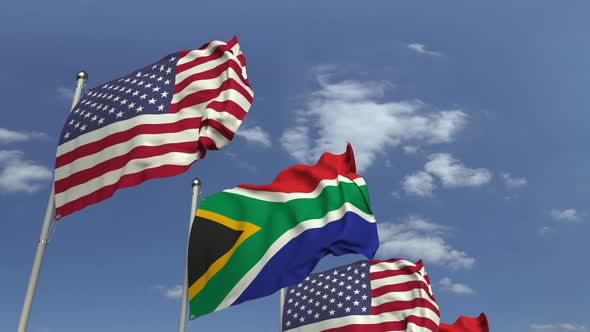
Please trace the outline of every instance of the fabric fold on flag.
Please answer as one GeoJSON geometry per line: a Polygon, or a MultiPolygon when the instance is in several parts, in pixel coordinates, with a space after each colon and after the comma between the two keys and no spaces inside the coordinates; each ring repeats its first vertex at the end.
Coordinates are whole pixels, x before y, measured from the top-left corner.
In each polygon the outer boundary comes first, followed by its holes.
{"type": "Polygon", "coordinates": [[[314,166],[298,165],[283,170],[270,185],[241,185],[207,197],[201,203],[191,229],[188,257],[188,281],[191,319],[240,303],[272,294],[282,288],[300,282],[310,273],[321,258],[328,254],[338,255],[357,253],[372,258],[378,246],[377,230],[374,217],[370,208],[368,191],[365,181],[357,174],[352,147],[348,144],[346,152],[340,155],[325,153],[314,166]]]}
{"type": "Polygon", "coordinates": [[[487,318],[485,313],[481,313],[478,317],[474,317],[460,316],[453,324],[449,324],[441,323],[440,325],[439,332],[489,332],[489,327],[487,318]]]}
{"type": "Polygon", "coordinates": [[[282,331],[299,332],[316,332],[320,331],[341,332],[391,331],[436,332],[439,328],[439,309],[432,292],[429,278],[424,269],[422,261],[415,263],[400,259],[366,260],[338,267],[318,273],[312,273],[301,283],[287,288],[282,313],[282,331]]]}
{"type": "Polygon", "coordinates": [[[55,165],[55,183],[56,220],[83,208],[111,197],[118,189],[134,186],[150,179],[177,175],[186,171],[195,161],[204,157],[207,151],[221,149],[231,141],[246,115],[253,100],[253,92],[247,77],[244,57],[236,36],[227,42],[213,41],[196,50],[179,51],[166,56],[154,63],[114,80],[87,91],[70,114],[60,136],[55,165]]]}

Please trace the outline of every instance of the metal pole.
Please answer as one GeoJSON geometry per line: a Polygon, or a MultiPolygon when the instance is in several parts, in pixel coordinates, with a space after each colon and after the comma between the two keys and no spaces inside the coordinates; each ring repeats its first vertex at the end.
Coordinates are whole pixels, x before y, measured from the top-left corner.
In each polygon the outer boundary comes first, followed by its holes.
{"type": "MultiPolygon", "coordinates": [[[[187,242],[187,254],[185,266],[183,289],[181,306],[179,326],[179,332],[185,332],[186,320],[187,316],[188,294],[188,240],[187,242]]],[[[200,178],[195,178],[192,182],[192,188],[193,192],[192,196],[190,217],[189,224],[189,241],[190,239],[190,234],[197,207],[197,201],[201,184],[200,178]]]]}
{"type": "MultiPolygon", "coordinates": [[[[54,192],[54,187],[52,183],[52,188],[49,196],[48,203],[42,228],[39,242],[37,248],[31,273],[29,282],[22,309],[17,332],[26,332],[29,317],[38,279],[43,258],[49,235],[55,207],[54,192]]],[[[77,84],[72,103],[71,110],[72,110],[79,100],[86,81],[88,76],[83,70],[76,75],[77,80],[77,84]]]]}
{"type": "Polygon", "coordinates": [[[280,310],[280,319],[279,325],[280,323],[280,327],[279,331],[282,331],[283,329],[283,312],[285,297],[286,292],[286,288],[281,288],[280,291],[280,306],[279,304],[280,310]]]}

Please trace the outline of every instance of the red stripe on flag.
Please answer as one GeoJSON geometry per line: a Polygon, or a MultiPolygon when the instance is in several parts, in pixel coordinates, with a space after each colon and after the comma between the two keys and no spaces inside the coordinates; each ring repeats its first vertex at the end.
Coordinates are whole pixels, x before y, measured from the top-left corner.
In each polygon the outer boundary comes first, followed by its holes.
{"type": "MultiPolygon", "coordinates": [[[[231,44],[229,43],[226,45],[220,45],[216,47],[210,55],[198,57],[191,61],[184,63],[180,65],[177,65],[176,70],[176,74],[178,74],[204,63],[221,58],[225,52],[231,52],[231,48],[235,46],[236,43],[231,44]]],[[[181,55],[181,58],[188,54],[188,52],[181,55]]]]}
{"type": "Polygon", "coordinates": [[[384,278],[397,276],[402,275],[408,275],[416,273],[420,273],[420,270],[424,267],[422,266],[417,264],[416,266],[407,266],[397,270],[388,270],[375,272],[371,272],[370,274],[370,278],[371,280],[375,280],[384,278]]]}
{"type": "Polygon", "coordinates": [[[176,113],[182,109],[207,102],[212,100],[216,98],[224,91],[229,90],[233,90],[239,93],[251,104],[254,98],[237,82],[231,78],[224,81],[219,88],[216,89],[204,90],[193,93],[186,96],[181,100],[177,103],[170,105],[169,112],[172,113],[176,113]]]}
{"type": "Polygon", "coordinates": [[[61,193],[71,188],[101,176],[111,171],[123,168],[132,160],[153,157],[173,152],[190,153],[197,153],[196,143],[193,141],[187,142],[165,144],[158,146],[138,146],[127,153],[98,164],[92,167],[75,173],[65,178],[55,182],[55,193],[61,193]]]}
{"type": "Polygon", "coordinates": [[[207,127],[213,128],[214,129],[228,140],[232,140],[235,134],[235,133],[216,120],[212,119],[206,119],[201,122],[200,134],[208,132],[207,131],[207,127]]]}
{"type": "Polygon", "coordinates": [[[199,141],[202,145],[205,150],[218,150],[218,148],[216,145],[215,141],[209,137],[205,136],[201,137],[200,137],[199,141]]]}
{"type": "Polygon", "coordinates": [[[207,135],[207,127],[213,128],[219,133],[230,140],[234,137],[233,132],[225,127],[220,123],[214,120],[211,119],[202,121],[202,126],[199,133],[199,145],[203,150],[201,156],[201,160],[204,155],[204,151],[209,150],[219,150],[219,148],[216,141],[207,135]]]}
{"type": "Polygon", "coordinates": [[[397,300],[390,302],[385,303],[371,308],[371,314],[376,315],[389,312],[396,311],[408,310],[418,308],[418,307],[427,308],[434,312],[437,316],[441,316],[439,310],[429,301],[423,298],[418,298],[408,301],[403,301],[397,300]]]}
{"type": "Polygon", "coordinates": [[[212,61],[216,60],[222,57],[224,52],[230,49],[225,45],[219,45],[214,49],[210,55],[204,56],[200,56],[188,62],[183,63],[176,66],[176,75],[177,75],[196,66],[212,61]]]}
{"type": "Polygon", "coordinates": [[[296,192],[301,193],[308,193],[313,191],[317,186],[320,181],[327,179],[334,179],[339,175],[354,179],[361,177],[356,173],[356,167],[352,148],[349,143],[346,150],[343,154],[337,155],[330,153],[324,153],[316,164],[312,166],[306,165],[298,165],[290,167],[284,170],[274,179],[272,183],[264,185],[255,185],[241,184],[236,187],[253,190],[264,191],[292,193],[296,192]]]}
{"type": "Polygon", "coordinates": [[[232,68],[242,81],[245,84],[249,86],[245,79],[242,75],[242,69],[239,64],[232,60],[229,60],[225,62],[220,64],[216,67],[205,71],[196,73],[187,77],[180,82],[174,86],[174,94],[181,92],[184,89],[193,82],[201,80],[208,80],[220,77],[221,76],[226,73],[229,68],[232,68]]]}
{"type": "Polygon", "coordinates": [[[241,65],[243,66],[247,65],[246,64],[245,58],[243,54],[239,54],[237,57],[240,62],[241,65]]]}
{"type": "MultiPolygon", "coordinates": [[[[183,50],[178,52],[181,58],[185,56],[187,54],[195,50],[183,50]]],[[[200,48],[196,49],[199,50],[204,50],[208,48],[208,46],[212,43],[209,43],[211,42],[203,44],[200,48]]],[[[233,39],[229,41],[232,42],[233,40],[233,39]]],[[[236,36],[233,37],[236,38],[236,36]]],[[[227,42],[226,44],[228,44],[227,42]]],[[[237,39],[236,40],[237,42],[237,39]]]]}
{"type": "Polygon", "coordinates": [[[369,260],[370,264],[373,265],[379,264],[382,263],[394,263],[398,261],[402,261],[404,259],[398,258],[391,258],[393,259],[383,260],[369,260]]]}
{"type": "Polygon", "coordinates": [[[231,49],[232,48],[237,44],[238,44],[238,41],[237,36],[233,36],[227,43],[228,47],[229,45],[231,49]]]}
{"type": "Polygon", "coordinates": [[[433,296],[430,293],[429,287],[424,282],[420,281],[408,281],[402,283],[386,285],[378,288],[372,289],[371,292],[373,298],[381,296],[388,293],[395,292],[405,292],[410,291],[414,289],[422,289],[426,291],[431,299],[434,300],[433,296]]]}
{"type": "Polygon", "coordinates": [[[89,205],[95,204],[108,198],[112,197],[115,191],[121,188],[134,186],[140,184],[149,179],[168,177],[177,175],[185,172],[191,165],[164,165],[157,167],[148,169],[135,173],[122,176],[119,181],[111,185],[105,186],[98,190],[92,193],[67,203],[60,207],[56,208],[56,220],[64,216],[68,215],[89,205]]]}
{"type": "Polygon", "coordinates": [[[157,124],[148,124],[138,125],[127,130],[115,133],[93,142],[81,146],[56,158],[56,169],[86,156],[94,154],[114,145],[129,141],[130,140],[139,135],[150,134],[160,134],[173,133],[191,129],[198,129],[202,120],[200,118],[190,118],[181,120],[173,123],[157,124]]]}
{"type": "Polygon", "coordinates": [[[247,113],[240,105],[233,101],[229,100],[225,101],[214,101],[208,104],[206,108],[214,110],[218,112],[225,112],[230,114],[240,120],[243,120],[247,114],[247,113]]]}
{"type": "Polygon", "coordinates": [[[403,321],[388,321],[375,324],[355,324],[323,330],[321,332],[372,332],[395,331],[407,331],[408,325],[409,323],[426,328],[434,332],[438,331],[438,324],[427,318],[410,315],[403,321]]]}

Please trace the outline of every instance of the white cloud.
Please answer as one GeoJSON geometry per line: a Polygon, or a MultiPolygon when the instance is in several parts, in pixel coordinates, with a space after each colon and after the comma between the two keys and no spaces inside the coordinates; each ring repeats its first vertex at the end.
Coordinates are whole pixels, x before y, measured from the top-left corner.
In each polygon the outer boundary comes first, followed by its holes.
{"type": "Polygon", "coordinates": [[[58,87],[56,90],[57,96],[60,98],[68,100],[72,100],[75,92],[74,89],[65,87],[58,87]]]}
{"type": "Polygon", "coordinates": [[[425,45],[417,43],[413,43],[407,45],[408,48],[418,53],[423,54],[434,56],[440,56],[443,55],[439,52],[427,50],[425,45]]]}
{"type": "Polygon", "coordinates": [[[514,177],[509,173],[502,173],[502,177],[507,188],[510,189],[515,189],[523,187],[527,185],[527,180],[524,178],[518,178],[514,177]]]}
{"type": "Polygon", "coordinates": [[[418,148],[417,146],[407,145],[403,147],[403,149],[405,153],[410,155],[412,154],[416,154],[418,152],[418,148]]]}
{"type": "Polygon", "coordinates": [[[588,330],[586,326],[576,324],[572,323],[560,323],[559,326],[562,329],[568,331],[586,331],[588,330]]]}
{"type": "Polygon", "coordinates": [[[0,143],[8,143],[24,141],[28,141],[34,139],[45,139],[48,137],[45,133],[30,131],[32,132],[15,131],[3,128],[0,128],[0,143]]]}
{"type": "Polygon", "coordinates": [[[312,158],[309,155],[310,147],[309,128],[301,126],[295,126],[297,127],[287,128],[284,132],[280,139],[282,145],[289,154],[297,160],[301,162],[310,162],[312,158]]]}
{"type": "Polygon", "coordinates": [[[470,268],[475,264],[475,259],[469,256],[463,251],[454,249],[444,240],[443,236],[448,233],[448,229],[441,225],[429,222],[421,218],[414,216],[410,216],[405,223],[400,224],[388,223],[379,223],[378,228],[380,240],[379,256],[385,259],[394,257],[409,258],[414,260],[421,259],[430,263],[444,265],[454,268],[470,268]]]}
{"type": "Polygon", "coordinates": [[[265,147],[270,147],[272,144],[269,134],[260,127],[258,126],[248,128],[242,128],[237,131],[236,135],[244,138],[248,141],[262,145],[265,147]]]}
{"type": "Polygon", "coordinates": [[[20,151],[12,150],[0,150],[0,192],[27,192],[31,193],[42,189],[40,182],[50,181],[54,177],[51,170],[43,166],[37,165],[30,161],[23,159],[24,153],[20,151]]]}
{"type": "Polygon", "coordinates": [[[168,298],[173,299],[177,299],[182,297],[183,289],[181,285],[176,285],[174,288],[168,289],[165,291],[165,296],[168,298]]]}
{"type": "Polygon", "coordinates": [[[436,186],[433,175],[438,177],[441,181],[444,187],[476,187],[488,183],[492,179],[492,174],[489,170],[484,168],[472,169],[465,166],[455,159],[448,153],[437,153],[429,156],[429,160],[424,167],[424,171],[419,171],[411,175],[406,176],[403,181],[403,188],[407,195],[416,195],[424,197],[431,196],[436,186]]]}
{"type": "Polygon", "coordinates": [[[320,88],[308,96],[303,108],[295,111],[295,125],[285,130],[280,139],[281,144],[290,155],[301,162],[312,163],[325,151],[336,153],[343,151],[347,141],[353,145],[359,170],[366,170],[386,148],[402,145],[436,144],[452,142],[457,132],[465,126],[467,115],[459,110],[429,111],[422,101],[401,101],[387,102],[381,101],[391,84],[386,82],[368,81],[364,82],[351,80],[336,82],[329,82],[330,75],[321,69],[315,74],[320,88]]]}
{"type": "Polygon", "coordinates": [[[240,157],[236,154],[231,152],[226,151],[225,153],[229,158],[233,160],[236,165],[241,168],[243,168],[251,172],[256,172],[257,168],[253,165],[245,161],[240,157]]]}
{"type": "Polygon", "coordinates": [[[551,230],[551,228],[547,226],[544,226],[539,229],[539,234],[542,236],[550,232],[551,230]]]}
{"type": "Polygon", "coordinates": [[[545,324],[530,324],[530,330],[533,331],[552,332],[571,331],[588,331],[587,327],[583,325],[572,323],[549,323],[545,324]]]}
{"type": "Polygon", "coordinates": [[[429,173],[435,175],[441,179],[443,186],[448,187],[476,187],[490,182],[492,178],[492,174],[488,169],[482,168],[472,169],[465,166],[455,159],[448,153],[437,153],[429,156],[430,161],[426,163],[424,169],[429,173]]]}
{"type": "Polygon", "coordinates": [[[403,187],[406,194],[411,194],[424,197],[425,196],[431,196],[435,186],[433,182],[433,177],[425,171],[420,171],[414,174],[406,176],[403,181],[403,187]]]}
{"type": "Polygon", "coordinates": [[[547,331],[554,330],[556,326],[553,324],[531,324],[530,327],[531,330],[536,331],[547,331]]]}
{"type": "Polygon", "coordinates": [[[173,299],[179,299],[183,296],[182,295],[183,290],[182,285],[176,285],[172,287],[168,288],[160,285],[154,287],[163,294],[166,298],[173,299]]]}
{"type": "Polygon", "coordinates": [[[437,224],[429,222],[422,218],[415,216],[409,216],[405,224],[407,227],[414,230],[431,232],[436,233],[442,233],[448,231],[448,228],[442,225],[437,224]]]}
{"type": "Polygon", "coordinates": [[[450,278],[446,277],[447,278],[443,278],[440,282],[441,288],[443,290],[448,291],[459,294],[472,294],[474,293],[473,289],[468,286],[464,284],[458,283],[454,283],[450,278]]]}
{"type": "Polygon", "coordinates": [[[553,218],[558,221],[576,221],[580,220],[580,218],[577,213],[576,209],[570,208],[568,209],[561,210],[557,209],[552,209],[550,213],[553,218]]]}

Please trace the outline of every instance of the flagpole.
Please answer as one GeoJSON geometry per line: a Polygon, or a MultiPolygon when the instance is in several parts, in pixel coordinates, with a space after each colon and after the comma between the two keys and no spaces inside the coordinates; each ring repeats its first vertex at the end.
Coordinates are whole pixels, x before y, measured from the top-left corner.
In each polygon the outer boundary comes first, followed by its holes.
{"type": "Polygon", "coordinates": [[[284,302],[285,298],[286,290],[285,288],[281,288],[280,291],[280,306],[279,304],[280,310],[280,317],[279,321],[280,327],[279,331],[282,331],[283,310],[284,302]]]}
{"type": "MultiPolygon", "coordinates": [[[[182,298],[180,315],[179,328],[179,332],[185,332],[186,320],[187,315],[188,295],[188,243],[189,243],[187,239],[187,254],[186,258],[184,278],[182,298]]],[[[193,193],[192,196],[190,217],[189,222],[189,241],[190,239],[190,234],[197,206],[197,202],[199,194],[201,183],[200,178],[195,178],[192,182],[192,189],[193,193]]]]}
{"type": "MultiPolygon", "coordinates": [[[[52,184],[45,215],[40,237],[38,244],[28,285],[22,309],[17,332],[26,332],[28,321],[39,276],[41,266],[45,250],[48,240],[55,207],[54,192],[54,186],[52,184]]],[[[76,75],[77,81],[76,89],[73,97],[71,109],[72,110],[79,100],[88,77],[88,75],[83,71],[81,71],[76,75]]]]}

